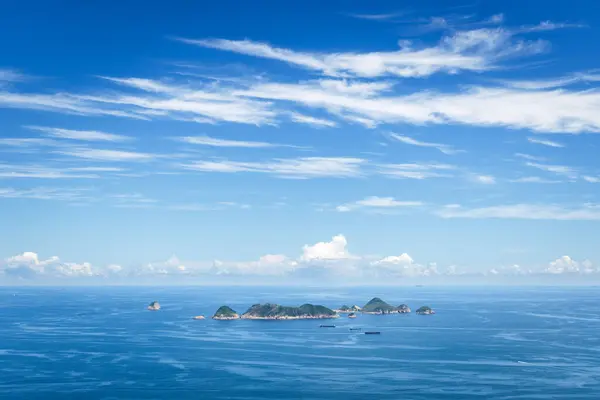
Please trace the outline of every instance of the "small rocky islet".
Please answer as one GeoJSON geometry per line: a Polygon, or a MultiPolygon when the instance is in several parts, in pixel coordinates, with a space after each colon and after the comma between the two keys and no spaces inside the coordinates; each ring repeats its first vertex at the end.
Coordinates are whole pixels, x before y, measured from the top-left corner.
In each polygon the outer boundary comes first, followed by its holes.
{"type": "Polygon", "coordinates": [[[157,301],[153,301],[148,305],[147,309],[151,311],[157,311],[161,309],[160,305],[157,301]]]}

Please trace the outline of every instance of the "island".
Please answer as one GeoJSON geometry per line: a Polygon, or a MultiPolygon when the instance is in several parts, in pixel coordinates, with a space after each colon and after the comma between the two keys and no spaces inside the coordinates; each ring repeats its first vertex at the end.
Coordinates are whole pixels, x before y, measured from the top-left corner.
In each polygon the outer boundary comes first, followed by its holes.
{"type": "Polygon", "coordinates": [[[153,301],[148,305],[147,309],[151,311],[157,311],[161,309],[160,305],[157,301],[153,301]]]}
{"type": "Polygon", "coordinates": [[[416,314],[421,315],[430,315],[435,314],[435,311],[430,308],[431,307],[425,306],[423,306],[416,310],[416,314]]]}
{"type": "Polygon", "coordinates": [[[354,312],[350,312],[352,313],[349,313],[348,318],[356,318],[356,314],[354,312]]]}
{"type": "Polygon", "coordinates": [[[410,313],[411,311],[411,310],[408,305],[404,304],[401,304],[401,305],[397,307],[397,312],[400,313],[410,313]]]}
{"type": "Polygon", "coordinates": [[[212,319],[217,320],[233,320],[238,319],[240,318],[239,314],[228,306],[221,306],[215,313],[212,318],[212,319]]]}
{"type": "Polygon", "coordinates": [[[333,310],[321,305],[304,304],[299,307],[293,307],[277,305],[278,304],[265,303],[267,304],[253,304],[244,314],[240,315],[242,319],[261,320],[285,320],[308,319],[328,319],[337,318],[338,314],[333,310]]]}
{"type": "Polygon", "coordinates": [[[367,304],[362,307],[362,312],[368,314],[389,314],[398,312],[397,308],[387,303],[381,299],[377,297],[371,299],[367,304]]]}
{"type": "Polygon", "coordinates": [[[361,311],[361,309],[359,306],[355,305],[349,307],[346,305],[344,305],[338,309],[334,310],[338,313],[342,313],[340,314],[347,313],[355,313],[361,311]]]}

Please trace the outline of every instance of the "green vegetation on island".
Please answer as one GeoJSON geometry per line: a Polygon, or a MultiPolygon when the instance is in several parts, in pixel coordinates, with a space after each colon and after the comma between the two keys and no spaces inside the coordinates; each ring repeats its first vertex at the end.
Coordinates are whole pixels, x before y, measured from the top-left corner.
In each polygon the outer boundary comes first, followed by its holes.
{"type": "Polygon", "coordinates": [[[376,297],[371,299],[367,304],[363,306],[362,311],[363,313],[372,314],[388,314],[397,312],[397,308],[387,303],[381,299],[376,297]]]}
{"type": "Polygon", "coordinates": [[[341,313],[353,313],[358,312],[362,309],[361,308],[355,305],[354,305],[350,307],[346,305],[344,305],[334,311],[341,313]]]}
{"type": "Polygon", "coordinates": [[[428,315],[435,314],[435,311],[430,308],[431,307],[426,306],[422,306],[417,310],[416,311],[417,314],[422,315],[428,315]]]}
{"type": "Polygon", "coordinates": [[[265,304],[254,304],[240,317],[243,319],[320,319],[336,318],[338,313],[324,306],[320,305],[305,304],[298,307],[281,306],[276,304],[267,303],[265,304]]]}
{"type": "Polygon", "coordinates": [[[215,313],[212,318],[212,319],[219,320],[229,320],[236,319],[240,318],[236,311],[227,306],[221,306],[215,313]]]}

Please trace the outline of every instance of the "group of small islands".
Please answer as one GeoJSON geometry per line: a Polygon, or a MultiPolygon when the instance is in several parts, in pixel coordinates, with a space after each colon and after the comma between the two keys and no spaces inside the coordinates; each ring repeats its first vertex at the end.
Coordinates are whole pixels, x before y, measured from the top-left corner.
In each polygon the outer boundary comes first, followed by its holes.
{"type": "MultiPolygon", "coordinates": [[[[240,315],[234,310],[227,306],[221,306],[211,318],[215,320],[234,320],[239,319],[262,320],[286,320],[309,319],[330,319],[337,318],[342,314],[348,314],[348,318],[356,318],[358,313],[367,314],[403,314],[410,313],[411,309],[406,304],[402,304],[396,307],[389,304],[377,297],[375,297],[362,307],[355,305],[350,307],[344,305],[338,309],[334,310],[321,305],[305,304],[298,307],[283,306],[269,303],[263,304],[254,304],[244,313],[240,315]]],[[[435,314],[434,310],[427,306],[423,306],[416,310],[416,314],[421,315],[428,315],[435,314]]],[[[148,306],[148,310],[155,311],[161,310],[158,302],[154,301],[148,306]]],[[[206,319],[202,315],[193,317],[196,320],[206,319]]]]}

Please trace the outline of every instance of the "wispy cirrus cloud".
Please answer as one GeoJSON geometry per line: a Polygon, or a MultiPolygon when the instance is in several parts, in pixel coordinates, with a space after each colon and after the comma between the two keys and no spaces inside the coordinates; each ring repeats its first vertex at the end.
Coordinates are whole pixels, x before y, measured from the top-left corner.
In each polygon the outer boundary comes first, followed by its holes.
{"type": "Polygon", "coordinates": [[[26,189],[17,189],[9,187],[7,188],[0,188],[0,198],[36,199],[37,200],[53,200],[75,202],[87,201],[90,200],[89,193],[89,188],[49,187],[37,187],[26,189]]]}
{"type": "Polygon", "coordinates": [[[528,33],[535,32],[539,32],[550,31],[568,28],[585,28],[589,27],[585,24],[578,23],[556,22],[548,20],[543,21],[536,25],[524,26],[518,29],[518,32],[528,33]]]}
{"type": "Polygon", "coordinates": [[[540,170],[553,173],[559,175],[565,176],[571,178],[577,178],[577,172],[575,168],[569,166],[559,165],[544,164],[532,162],[527,162],[526,165],[530,167],[536,168],[540,170]]]}
{"type": "Polygon", "coordinates": [[[588,205],[573,208],[557,205],[533,204],[513,204],[511,205],[503,205],[475,208],[451,207],[445,207],[436,211],[435,214],[443,218],[495,219],[518,219],[541,220],[600,220],[600,208],[588,205]]]}
{"type": "Polygon", "coordinates": [[[336,177],[340,178],[347,177],[357,177],[363,174],[361,166],[365,164],[366,160],[358,158],[342,157],[300,157],[302,158],[273,159],[262,162],[245,162],[224,160],[197,161],[181,165],[181,167],[188,170],[204,172],[237,173],[245,172],[250,173],[260,173],[273,175],[286,178],[308,179],[313,178],[336,177]]]}
{"type": "Polygon", "coordinates": [[[220,202],[207,204],[200,203],[196,203],[176,204],[168,206],[168,209],[178,211],[202,212],[207,211],[229,210],[233,209],[246,210],[253,208],[248,204],[235,202],[224,201],[220,202]]]}
{"type": "Polygon", "coordinates": [[[293,122],[310,125],[318,128],[327,127],[336,127],[337,123],[333,121],[328,120],[309,116],[293,112],[295,113],[291,113],[291,119],[293,122]]]}
{"type": "Polygon", "coordinates": [[[113,161],[124,162],[145,161],[149,161],[158,158],[158,155],[146,153],[118,150],[111,150],[87,148],[74,148],[70,150],[58,151],[56,153],[68,156],[98,161],[113,161]]]}
{"type": "Polygon", "coordinates": [[[593,83],[600,82],[600,73],[596,70],[594,71],[584,72],[580,72],[565,76],[556,78],[531,80],[505,80],[500,82],[506,86],[519,89],[530,90],[543,90],[564,87],[580,83],[593,83]]]}
{"type": "Polygon", "coordinates": [[[297,148],[300,146],[254,141],[244,141],[221,139],[205,136],[188,136],[186,137],[180,137],[176,139],[180,141],[191,144],[198,145],[216,147],[228,147],[251,148],[262,148],[285,147],[297,148]]]}
{"type": "Polygon", "coordinates": [[[549,147],[559,148],[563,148],[566,146],[562,144],[554,141],[542,139],[540,139],[532,137],[528,137],[527,139],[530,143],[543,145],[549,147]]]}
{"type": "Polygon", "coordinates": [[[514,153],[515,157],[518,157],[526,160],[540,162],[544,162],[546,159],[544,157],[534,156],[529,154],[519,153],[514,153]]]}
{"type": "Polygon", "coordinates": [[[479,72],[495,68],[498,62],[507,58],[541,53],[547,49],[547,43],[540,41],[514,40],[515,31],[498,28],[496,29],[479,29],[455,32],[451,35],[443,37],[437,45],[418,49],[412,48],[410,42],[402,42],[400,50],[360,53],[356,52],[334,53],[301,52],[273,46],[267,43],[244,40],[175,38],[177,40],[187,44],[233,52],[250,56],[276,60],[307,69],[317,71],[328,76],[351,76],[372,78],[381,76],[418,77],[428,76],[440,72],[453,73],[459,71],[470,71],[479,72]]]}
{"type": "Polygon", "coordinates": [[[415,163],[408,163],[406,164],[383,164],[378,166],[379,173],[385,176],[403,179],[417,179],[419,180],[431,178],[451,177],[450,172],[456,169],[454,165],[431,163],[425,163],[421,164],[415,163]]]}
{"type": "Polygon", "coordinates": [[[600,133],[600,114],[596,112],[600,104],[600,92],[595,90],[577,91],[555,90],[538,90],[532,91],[493,87],[472,87],[458,92],[444,93],[430,91],[413,93],[408,95],[389,95],[370,98],[348,95],[343,95],[324,89],[316,82],[303,82],[298,84],[278,83],[267,83],[254,85],[248,89],[235,92],[239,95],[276,101],[292,102],[305,106],[325,110],[339,117],[360,118],[376,123],[405,123],[418,125],[429,124],[458,124],[487,127],[505,127],[549,133],[600,133]]]}
{"type": "Polygon", "coordinates": [[[456,153],[464,152],[464,150],[459,150],[450,145],[430,142],[419,141],[410,137],[393,133],[388,134],[388,136],[393,139],[402,143],[415,146],[422,147],[427,147],[434,148],[443,153],[449,155],[458,154],[456,153]]]}
{"type": "Polygon", "coordinates": [[[511,180],[510,181],[510,182],[515,183],[544,183],[548,184],[555,183],[561,183],[561,181],[557,180],[551,180],[547,179],[537,176],[527,176],[525,177],[518,178],[511,180]]]}
{"type": "Polygon", "coordinates": [[[33,165],[5,164],[0,164],[0,179],[6,179],[10,178],[15,179],[95,179],[100,178],[100,175],[91,171],[75,171],[68,168],[56,168],[47,166],[33,165]]]}
{"type": "Polygon", "coordinates": [[[389,209],[407,207],[423,206],[423,203],[419,201],[401,201],[391,197],[382,197],[372,196],[350,203],[346,203],[336,207],[336,211],[341,212],[348,212],[363,209],[389,209]]]}
{"type": "Polygon", "coordinates": [[[21,82],[27,80],[27,76],[16,69],[0,68],[0,88],[4,84],[8,83],[21,82]]]}
{"type": "Polygon", "coordinates": [[[132,137],[98,131],[65,129],[61,128],[34,126],[25,126],[25,128],[45,133],[47,135],[54,138],[87,141],[97,141],[120,142],[128,141],[133,139],[132,137]]]}
{"type": "Polygon", "coordinates": [[[385,21],[392,22],[399,17],[405,16],[408,13],[404,11],[396,12],[374,14],[362,14],[360,13],[356,14],[352,13],[347,15],[353,18],[375,21],[385,21]]]}

